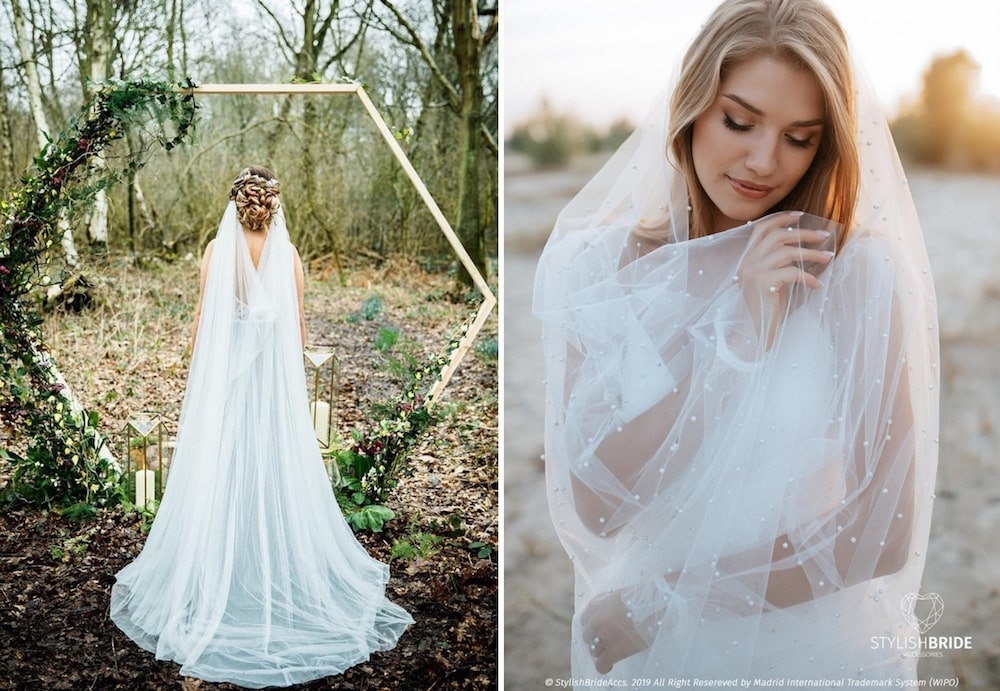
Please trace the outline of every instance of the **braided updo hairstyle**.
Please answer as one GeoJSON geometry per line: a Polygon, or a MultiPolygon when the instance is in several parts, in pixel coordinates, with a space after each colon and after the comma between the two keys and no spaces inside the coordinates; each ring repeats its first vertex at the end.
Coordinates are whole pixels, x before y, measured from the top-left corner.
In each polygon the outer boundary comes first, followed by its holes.
{"type": "Polygon", "coordinates": [[[242,170],[234,181],[228,198],[236,203],[238,221],[248,232],[265,232],[268,228],[272,218],[280,208],[280,184],[269,169],[257,166],[252,166],[242,170]]]}

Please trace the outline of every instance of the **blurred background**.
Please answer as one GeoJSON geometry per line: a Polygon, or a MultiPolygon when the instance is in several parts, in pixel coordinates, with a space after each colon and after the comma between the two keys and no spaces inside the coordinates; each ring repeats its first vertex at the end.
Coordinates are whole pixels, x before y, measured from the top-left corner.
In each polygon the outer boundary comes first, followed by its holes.
{"type": "MultiPolygon", "coordinates": [[[[1000,276],[1000,145],[1000,6],[991,1],[953,0],[946,6],[895,0],[827,0],[851,37],[854,53],[880,97],[905,165],[923,228],[937,288],[942,340],[941,446],[935,510],[922,593],[938,592],[944,602],[944,614],[932,634],[972,637],[973,649],[923,660],[921,678],[958,678],[962,689],[1000,689],[1000,562],[993,537],[1000,528],[1000,386],[1000,276]]],[[[547,678],[569,678],[569,626],[572,613],[572,568],[551,527],[545,495],[542,454],[543,380],[539,322],[530,314],[532,281],[538,256],[558,213],[642,119],[665,85],[698,28],[718,3],[713,0],[623,0],[613,4],[594,0],[537,0],[506,3],[503,69],[504,299],[505,688],[538,690],[547,678]]]]}

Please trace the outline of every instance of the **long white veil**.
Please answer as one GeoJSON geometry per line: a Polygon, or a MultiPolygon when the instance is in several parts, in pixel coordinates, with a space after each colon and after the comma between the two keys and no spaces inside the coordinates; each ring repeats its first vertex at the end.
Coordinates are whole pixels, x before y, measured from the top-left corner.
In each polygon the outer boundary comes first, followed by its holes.
{"type": "MultiPolygon", "coordinates": [[[[920,634],[905,621],[901,608],[906,594],[919,592],[928,535],[937,457],[938,393],[936,310],[924,243],[909,189],[884,117],[865,78],[855,68],[862,177],[854,227],[821,278],[821,289],[790,286],[785,314],[770,348],[758,337],[734,278],[754,223],[695,240],[688,239],[688,203],[683,179],[666,160],[667,97],[562,213],[539,262],[533,308],[542,321],[547,374],[545,460],[552,519],[576,570],[572,662],[574,679],[599,678],[593,655],[600,644],[594,612],[620,611],[620,635],[640,637],[642,650],[614,665],[610,678],[915,678],[916,658],[898,642],[920,634]]],[[[830,228],[831,222],[804,215],[796,224],[803,228],[830,228]]]]}
{"type": "Polygon", "coordinates": [[[384,596],[389,568],[370,557],[355,539],[336,503],[310,423],[299,326],[293,252],[281,210],[274,216],[257,267],[253,263],[233,202],[229,203],[220,224],[206,280],[201,318],[184,401],[169,482],[142,554],[118,574],[112,593],[111,614],[116,624],[140,645],[160,658],[180,661],[183,674],[255,687],[291,684],[341,672],[376,651],[392,648],[412,618],[384,596]]]}

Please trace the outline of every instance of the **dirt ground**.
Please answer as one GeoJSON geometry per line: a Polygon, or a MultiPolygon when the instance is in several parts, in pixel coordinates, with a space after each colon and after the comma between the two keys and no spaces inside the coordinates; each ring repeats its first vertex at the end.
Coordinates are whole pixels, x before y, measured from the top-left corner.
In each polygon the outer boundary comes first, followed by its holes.
{"type": "MultiPolygon", "coordinates": [[[[311,689],[476,689],[498,688],[498,399],[496,350],[497,324],[494,316],[446,389],[440,404],[444,419],[418,445],[413,456],[413,474],[405,478],[386,504],[397,514],[381,534],[361,533],[358,538],[371,554],[392,567],[388,596],[411,612],[415,620],[394,650],[382,653],[336,677],[299,686],[311,689]],[[432,532],[438,540],[415,556],[392,558],[392,545],[432,532]]],[[[144,540],[137,516],[118,509],[103,511],[93,520],[78,524],[34,508],[0,512],[0,689],[220,689],[237,687],[182,678],[175,663],[157,661],[122,634],[108,618],[108,601],[115,574],[138,554],[144,540]]],[[[161,414],[174,434],[189,361],[184,353],[197,286],[198,262],[193,259],[139,269],[124,260],[111,258],[100,269],[95,308],[80,314],[50,315],[44,328],[55,358],[85,405],[99,411],[102,428],[116,445],[128,415],[141,411],[161,414]]],[[[392,387],[373,342],[382,327],[394,327],[429,355],[445,348],[450,334],[474,309],[446,276],[427,273],[412,265],[388,265],[350,270],[343,286],[328,267],[311,267],[306,296],[309,342],[334,344],[341,362],[342,387],[336,410],[337,431],[344,437],[362,420],[365,401],[382,398],[392,387]],[[352,318],[375,293],[382,297],[382,308],[371,320],[352,318]]],[[[12,443],[12,430],[1,430],[0,446],[12,443]]]]}

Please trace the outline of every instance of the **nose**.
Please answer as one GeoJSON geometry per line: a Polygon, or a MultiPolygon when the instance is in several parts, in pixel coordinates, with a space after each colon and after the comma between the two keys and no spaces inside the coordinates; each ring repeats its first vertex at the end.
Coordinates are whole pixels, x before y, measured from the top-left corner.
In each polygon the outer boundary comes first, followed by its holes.
{"type": "Polygon", "coordinates": [[[769,176],[777,170],[778,164],[777,158],[778,154],[777,140],[772,136],[764,134],[754,139],[747,153],[745,163],[747,169],[761,177],[769,176]]]}

